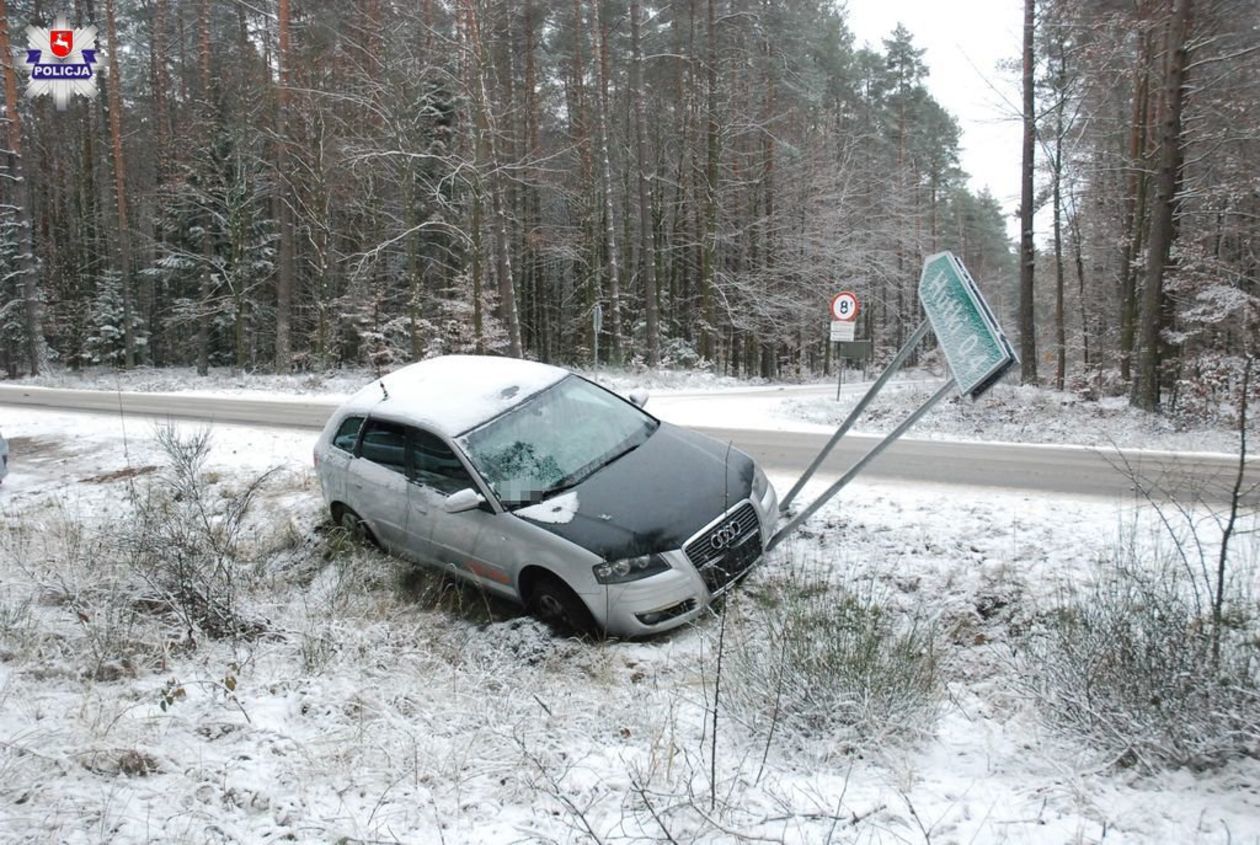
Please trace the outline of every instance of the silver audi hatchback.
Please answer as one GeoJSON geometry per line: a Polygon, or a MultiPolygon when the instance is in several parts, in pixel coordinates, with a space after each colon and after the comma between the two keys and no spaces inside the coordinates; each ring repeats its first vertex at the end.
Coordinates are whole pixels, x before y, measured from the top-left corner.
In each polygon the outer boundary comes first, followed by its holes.
{"type": "Polygon", "coordinates": [[[777,495],[753,459],[727,444],[656,419],[641,408],[645,395],[629,401],[562,368],[510,358],[448,355],[407,366],[364,387],[333,414],[315,445],[314,458],[323,493],[335,523],[399,556],[435,566],[528,608],[534,614],[560,628],[604,631],[615,636],[641,636],[677,627],[693,619],[760,560],[777,518],[777,495]]]}

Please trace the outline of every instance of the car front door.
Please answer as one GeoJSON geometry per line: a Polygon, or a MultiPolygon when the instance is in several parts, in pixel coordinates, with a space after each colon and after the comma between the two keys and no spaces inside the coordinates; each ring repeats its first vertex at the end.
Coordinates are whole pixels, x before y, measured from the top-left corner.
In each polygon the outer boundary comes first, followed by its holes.
{"type": "Polygon", "coordinates": [[[447,442],[432,432],[417,428],[409,431],[409,458],[411,469],[408,522],[409,543],[424,547],[430,560],[448,571],[474,581],[494,591],[512,595],[512,577],[484,540],[492,534],[488,530],[500,517],[489,504],[458,513],[447,513],[444,507],[446,496],[470,488],[480,493],[481,489],[461,459],[447,442]]]}
{"type": "Polygon", "coordinates": [[[406,553],[408,502],[406,451],[407,427],[391,421],[369,418],[364,425],[359,441],[356,459],[350,461],[347,473],[347,502],[369,524],[378,540],[387,548],[398,553],[406,553]]]}

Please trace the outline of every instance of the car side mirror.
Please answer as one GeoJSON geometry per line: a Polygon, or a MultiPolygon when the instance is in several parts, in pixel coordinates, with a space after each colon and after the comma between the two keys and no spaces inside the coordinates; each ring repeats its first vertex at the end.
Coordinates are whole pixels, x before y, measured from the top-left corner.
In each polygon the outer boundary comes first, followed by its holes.
{"type": "Polygon", "coordinates": [[[629,392],[628,397],[629,401],[636,406],[641,408],[645,406],[649,397],[648,393],[645,389],[637,388],[629,392]]]}
{"type": "Polygon", "coordinates": [[[483,496],[471,488],[464,488],[446,497],[443,504],[444,510],[450,514],[465,512],[479,507],[485,500],[483,496]]]}

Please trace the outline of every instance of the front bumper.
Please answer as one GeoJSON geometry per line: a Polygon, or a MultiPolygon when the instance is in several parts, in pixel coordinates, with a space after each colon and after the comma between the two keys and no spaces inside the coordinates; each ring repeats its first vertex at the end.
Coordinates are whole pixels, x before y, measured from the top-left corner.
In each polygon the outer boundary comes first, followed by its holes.
{"type": "Polygon", "coordinates": [[[767,485],[767,492],[759,499],[747,499],[738,503],[695,534],[685,545],[690,545],[750,502],[757,516],[759,536],[750,540],[760,545],[756,555],[735,577],[725,581],[714,590],[709,587],[701,573],[682,549],[662,553],[671,565],[671,570],[636,581],[605,586],[601,608],[600,597],[594,597],[592,612],[608,633],[615,636],[636,637],[662,632],[684,625],[700,616],[712,601],[731,587],[758,563],[777,524],[778,504],[777,494],[772,485],[767,485]]]}

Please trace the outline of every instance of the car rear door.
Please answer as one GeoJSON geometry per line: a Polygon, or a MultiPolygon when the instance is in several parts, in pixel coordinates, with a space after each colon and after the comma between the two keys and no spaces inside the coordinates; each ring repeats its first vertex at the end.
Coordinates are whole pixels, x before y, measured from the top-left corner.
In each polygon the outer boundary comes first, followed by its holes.
{"type": "Polygon", "coordinates": [[[432,561],[451,572],[474,581],[492,590],[512,594],[512,577],[500,555],[495,554],[492,544],[485,542],[493,533],[487,530],[500,517],[487,502],[478,508],[454,514],[445,512],[444,501],[450,494],[469,488],[481,494],[483,490],[460,457],[445,440],[433,432],[420,428],[410,430],[409,444],[412,481],[409,491],[408,542],[414,546],[423,546],[432,561]]]}
{"type": "Polygon", "coordinates": [[[390,550],[399,553],[406,553],[408,500],[406,449],[407,428],[399,423],[368,417],[360,437],[356,459],[350,460],[347,472],[346,502],[368,523],[377,539],[390,550]]]}
{"type": "Polygon", "coordinates": [[[359,436],[364,420],[363,415],[352,415],[344,418],[320,456],[318,473],[327,498],[330,502],[345,501],[349,468],[356,450],[359,436]]]}

